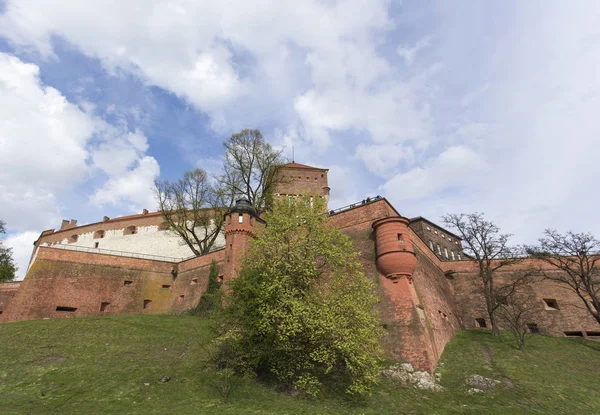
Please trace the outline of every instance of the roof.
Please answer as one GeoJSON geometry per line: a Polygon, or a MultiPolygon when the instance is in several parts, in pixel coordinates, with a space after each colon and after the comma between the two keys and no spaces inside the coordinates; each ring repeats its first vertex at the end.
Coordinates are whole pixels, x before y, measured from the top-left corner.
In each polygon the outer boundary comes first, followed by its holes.
{"type": "Polygon", "coordinates": [[[293,162],[292,163],[288,163],[283,165],[282,167],[288,168],[301,169],[307,169],[324,171],[328,171],[330,169],[326,169],[315,167],[313,167],[306,165],[293,162]]]}
{"type": "Polygon", "coordinates": [[[419,216],[410,219],[410,223],[419,221],[423,221],[428,223],[433,226],[443,231],[459,240],[462,240],[462,238],[435,223],[434,223],[427,219],[421,216],[419,216]]]}

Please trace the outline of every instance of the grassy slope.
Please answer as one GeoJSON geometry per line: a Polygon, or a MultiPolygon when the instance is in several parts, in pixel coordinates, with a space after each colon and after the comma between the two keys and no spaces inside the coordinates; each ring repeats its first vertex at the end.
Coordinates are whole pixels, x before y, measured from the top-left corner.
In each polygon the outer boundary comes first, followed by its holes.
{"type": "Polygon", "coordinates": [[[531,337],[526,353],[516,352],[509,337],[494,339],[486,332],[462,332],[447,346],[440,369],[443,384],[448,390],[443,393],[418,392],[384,381],[367,402],[360,404],[351,404],[341,399],[327,398],[312,400],[278,394],[266,386],[254,381],[246,381],[233,395],[231,405],[222,405],[215,385],[218,381],[214,374],[202,369],[203,346],[208,340],[206,321],[197,318],[168,316],[137,316],[33,321],[0,325],[0,414],[23,413],[125,413],[156,414],[241,413],[249,414],[418,413],[436,414],[457,413],[600,413],[600,382],[598,376],[600,365],[600,344],[576,339],[555,339],[538,336],[531,337]],[[462,383],[465,377],[471,374],[510,379],[515,386],[500,387],[496,393],[470,396],[462,383]],[[483,344],[490,352],[493,361],[486,364],[481,349],[483,344]],[[159,375],[169,375],[172,381],[162,384],[156,381],[159,375]]]}

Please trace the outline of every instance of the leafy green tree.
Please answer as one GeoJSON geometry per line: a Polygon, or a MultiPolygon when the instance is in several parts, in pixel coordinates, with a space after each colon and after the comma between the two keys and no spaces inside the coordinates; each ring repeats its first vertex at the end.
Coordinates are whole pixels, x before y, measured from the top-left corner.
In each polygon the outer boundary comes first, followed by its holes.
{"type": "Polygon", "coordinates": [[[382,334],[375,306],[378,301],[371,282],[366,278],[351,240],[327,221],[323,200],[305,198],[301,201],[289,200],[276,201],[273,209],[265,215],[267,225],[260,237],[254,241],[243,261],[239,277],[230,284],[231,291],[226,315],[232,331],[236,333],[245,364],[249,365],[258,375],[273,374],[284,386],[317,395],[324,381],[341,386],[349,395],[361,395],[369,392],[379,378],[381,349],[378,341],[382,334]]]}
{"type": "Polygon", "coordinates": [[[198,316],[209,317],[213,310],[220,308],[222,304],[222,291],[220,290],[221,284],[218,280],[219,270],[217,263],[213,260],[211,264],[209,276],[206,290],[202,295],[197,306],[193,309],[191,314],[198,316]]]}
{"type": "MultiPolygon", "coordinates": [[[[12,257],[12,248],[4,247],[2,239],[0,239],[0,282],[6,282],[14,280],[15,274],[18,269],[16,266],[12,257]]],[[[5,230],[5,222],[0,219],[0,236],[6,233],[5,230]]]]}

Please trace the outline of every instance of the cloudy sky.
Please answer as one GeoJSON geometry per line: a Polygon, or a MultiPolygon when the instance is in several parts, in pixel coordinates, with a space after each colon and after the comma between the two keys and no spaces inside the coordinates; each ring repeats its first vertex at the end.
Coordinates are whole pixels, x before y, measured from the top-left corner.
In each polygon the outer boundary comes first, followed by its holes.
{"type": "Polygon", "coordinates": [[[188,168],[218,169],[223,139],[244,128],[259,128],[271,144],[283,147],[290,158],[293,145],[297,162],[330,168],[331,209],[377,194],[387,197],[405,217],[424,216],[436,222],[446,212],[484,212],[518,243],[534,242],[544,228],[590,231],[600,237],[598,178],[600,167],[600,2],[530,1],[477,2],[358,0],[249,1],[151,0],[99,0],[92,2],[67,0],[0,0],[0,218],[7,222],[7,242],[24,271],[34,242],[42,230],[59,227],[62,218],[86,223],[155,208],[151,190],[154,179],[176,179],[188,168]]]}

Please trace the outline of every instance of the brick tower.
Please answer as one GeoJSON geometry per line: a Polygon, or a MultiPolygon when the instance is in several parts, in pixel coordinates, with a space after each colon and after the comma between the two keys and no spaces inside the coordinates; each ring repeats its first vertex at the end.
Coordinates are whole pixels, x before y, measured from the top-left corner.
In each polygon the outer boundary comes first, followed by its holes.
{"type": "Polygon", "coordinates": [[[226,251],[225,256],[226,257],[223,271],[224,273],[224,283],[228,284],[232,279],[236,277],[240,266],[240,260],[248,248],[251,240],[257,236],[262,230],[265,224],[264,220],[259,217],[256,210],[247,199],[239,199],[231,210],[227,214],[225,218],[225,235],[226,243],[225,247],[226,251]]]}
{"type": "Polygon", "coordinates": [[[298,197],[302,195],[311,195],[321,197],[325,199],[326,205],[329,199],[330,191],[327,177],[328,169],[317,168],[293,162],[282,166],[280,173],[283,179],[277,186],[275,190],[277,197],[298,197]]]}

